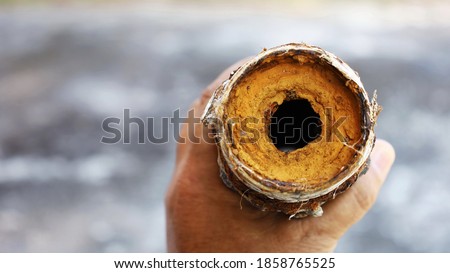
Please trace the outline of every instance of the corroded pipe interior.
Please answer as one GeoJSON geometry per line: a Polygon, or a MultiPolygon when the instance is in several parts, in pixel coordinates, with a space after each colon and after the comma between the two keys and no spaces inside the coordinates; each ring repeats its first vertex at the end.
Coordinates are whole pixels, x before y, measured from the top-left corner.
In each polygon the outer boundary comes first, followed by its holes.
{"type": "Polygon", "coordinates": [[[261,121],[253,125],[261,137],[252,142],[240,141],[245,137],[243,125],[236,124],[229,133],[238,152],[236,156],[244,164],[252,169],[257,173],[272,180],[285,181],[311,189],[314,184],[320,191],[320,184],[331,179],[340,173],[342,168],[354,163],[356,151],[351,148],[361,140],[361,105],[360,98],[346,84],[346,80],[330,65],[310,56],[305,60],[302,55],[293,54],[288,54],[273,56],[268,56],[260,62],[253,65],[248,71],[239,78],[234,80],[228,99],[224,105],[224,113],[228,119],[243,120],[250,118],[261,121]],[[320,138],[316,141],[301,141],[296,145],[284,145],[281,140],[281,146],[277,146],[269,136],[271,131],[267,125],[271,117],[278,114],[277,110],[281,110],[281,116],[295,116],[296,121],[300,121],[304,116],[318,117],[323,123],[323,128],[320,132],[320,138]],[[285,150],[291,151],[286,154],[285,150]]]}
{"type": "Polygon", "coordinates": [[[216,90],[207,107],[203,116],[204,123],[212,126],[218,145],[221,176],[225,184],[238,192],[244,198],[263,210],[280,211],[295,217],[303,217],[307,215],[319,216],[322,212],[321,205],[349,188],[363,171],[367,169],[369,154],[373,147],[375,136],[373,128],[380,108],[374,99],[371,103],[356,72],[336,56],[317,47],[301,44],[287,44],[264,51],[238,69],[216,90]]]}

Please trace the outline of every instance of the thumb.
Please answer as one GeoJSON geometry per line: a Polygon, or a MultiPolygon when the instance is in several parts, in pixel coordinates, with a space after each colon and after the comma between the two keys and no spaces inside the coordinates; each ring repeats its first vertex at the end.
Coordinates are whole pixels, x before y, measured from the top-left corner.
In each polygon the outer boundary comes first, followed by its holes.
{"type": "Polygon", "coordinates": [[[371,160],[368,172],[364,175],[360,177],[358,181],[349,189],[343,194],[330,202],[324,206],[324,215],[319,218],[310,218],[308,219],[312,225],[311,228],[319,229],[321,234],[327,234],[338,240],[350,227],[361,219],[365,215],[375,202],[380,189],[384,182],[388,174],[395,159],[395,151],[391,144],[383,140],[377,140],[370,158],[371,160]]]}

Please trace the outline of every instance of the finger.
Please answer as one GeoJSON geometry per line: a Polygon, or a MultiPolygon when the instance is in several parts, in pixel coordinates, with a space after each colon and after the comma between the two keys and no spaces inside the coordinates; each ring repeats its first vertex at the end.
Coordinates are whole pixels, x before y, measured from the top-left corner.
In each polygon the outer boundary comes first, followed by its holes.
{"type": "Polygon", "coordinates": [[[254,57],[250,56],[239,61],[230,66],[221,73],[202,93],[202,95],[198,101],[198,105],[194,105],[200,109],[203,113],[203,111],[206,105],[211,97],[213,93],[223,82],[229,78],[231,73],[236,70],[251,59],[254,57]]]}
{"type": "Polygon", "coordinates": [[[214,142],[212,138],[209,134],[209,130],[201,123],[200,118],[204,111],[207,104],[213,93],[225,80],[229,78],[230,74],[241,66],[252,57],[248,57],[237,62],[226,69],[203,91],[201,97],[195,101],[188,113],[188,117],[185,123],[183,124],[180,135],[180,143],[177,149],[177,164],[186,153],[189,149],[189,155],[195,158],[203,158],[202,161],[207,162],[214,162],[216,165],[217,155],[215,148],[213,144],[214,142]]]}
{"type": "Polygon", "coordinates": [[[350,227],[361,219],[365,215],[375,202],[380,189],[384,182],[395,159],[395,152],[391,144],[383,140],[377,140],[371,155],[371,161],[369,169],[367,173],[359,178],[359,180],[348,190],[343,194],[324,206],[324,215],[319,218],[310,218],[306,219],[311,229],[315,229],[319,232],[330,235],[336,239],[340,238],[350,227]]]}

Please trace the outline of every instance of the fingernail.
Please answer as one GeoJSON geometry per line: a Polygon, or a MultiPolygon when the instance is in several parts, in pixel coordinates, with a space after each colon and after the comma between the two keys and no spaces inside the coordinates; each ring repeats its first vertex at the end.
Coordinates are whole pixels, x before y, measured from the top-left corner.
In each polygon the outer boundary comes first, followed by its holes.
{"type": "Polygon", "coordinates": [[[373,151],[371,157],[372,164],[378,165],[377,166],[377,168],[381,171],[383,175],[387,175],[387,173],[391,167],[395,159],[395,151],[391,144],[383,140],[378,140],[376,143],[373,151]]]}

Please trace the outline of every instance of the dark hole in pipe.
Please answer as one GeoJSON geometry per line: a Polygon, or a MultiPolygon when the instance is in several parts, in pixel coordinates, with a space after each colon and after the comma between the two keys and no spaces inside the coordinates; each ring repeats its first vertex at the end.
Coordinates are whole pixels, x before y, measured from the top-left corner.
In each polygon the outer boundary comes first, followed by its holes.
{"type": "Polygon", "coordinates": [[[290,152],[302,148],[319,137],[322,131],[320,117],[313,109],[309,101],[305,99],[299,99],[297,100],[289,100],[283,102],[271,117],[271,122],[269,126],[269,136],[278,150],[285,152],[290,152]]]}

